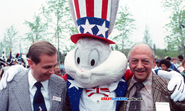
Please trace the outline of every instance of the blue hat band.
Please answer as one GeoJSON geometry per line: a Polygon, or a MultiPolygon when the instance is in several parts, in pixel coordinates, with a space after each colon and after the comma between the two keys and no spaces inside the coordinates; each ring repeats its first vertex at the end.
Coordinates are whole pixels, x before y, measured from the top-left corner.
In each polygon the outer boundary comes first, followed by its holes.
{"type": "Polygon", "coordinates": [[[89,34],[105,38],[107,39],[108,38],[108,34],[109,26],[110,22],[106,20],[98,18],[92,17],[85,17],[78,19],[76,22],[78,26],[78,31],[81,33],[89,34]]]}

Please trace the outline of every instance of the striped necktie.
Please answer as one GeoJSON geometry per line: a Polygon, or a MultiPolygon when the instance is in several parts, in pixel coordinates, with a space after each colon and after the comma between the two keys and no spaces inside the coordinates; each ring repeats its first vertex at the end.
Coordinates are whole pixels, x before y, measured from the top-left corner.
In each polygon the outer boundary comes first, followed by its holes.
{"type": "MultiPolygon", "coordinates": [[[[136,87],[136,91],[134,95],[131,97],[136,98],[141,98],[140,90],[144,87],[144,84],[141,82],[137,82],[134,84],[136,87]]],[[[140,111],[140,103],[141,105],[140,101],[131,101],[129,107],[129,111],[140,111]]]]}

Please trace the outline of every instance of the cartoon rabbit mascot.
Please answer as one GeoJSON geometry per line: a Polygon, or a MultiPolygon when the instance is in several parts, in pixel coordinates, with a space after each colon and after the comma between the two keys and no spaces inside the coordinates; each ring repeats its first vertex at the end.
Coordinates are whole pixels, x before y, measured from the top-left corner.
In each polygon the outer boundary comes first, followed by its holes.
{"type": "MultiPolygon", "coordinates": [[[[101,100],[102,97],[124,97],[127,87],[126,79],[128,80],[128,74],[134,75],[129,73],[127,69],[127,59],[124,54],[118,51],[112,51],[109,45],[115,43],[107,38],[113,29],[116,17],[118,6],[119,0],[69,0],[70,7],[73,19],[74,20],[80,34],[75,34],[71,36],[72,42],[76,44],[75,49],[69,52],[66,57],[64,63],[67,74],[67,91],[66,102],[64,106],[64,111],[117,111],[120,101],[109,100],[105,101],[101,100]]],[[[184,80],[182,76],[174,71],[168,72],[162,71],[158,71],[158,75],[159,75],[168,79],[171,79],[168,85],[168,89],[171,91],[176,87],[174,92],[170,97],[175,101],[180,101],[184,100],[185,96],[184,80]]],[[[13,78],[19,72],[23,70],[27,70],[20,65],[16,65],[11,67],[8,71],[6,71],[0,82],[0,91],[7,87],[7,82],[10,82],[13,78]]]]}
{"type": "Polygon", "coordinates": [[[77,45],[74,50],[70,51],[67,55],[65,59],[65,69],[67,73],[67,83],[68,97],[72,111],[77,111],[115,111],[117,106],[118,106],[119,102],[113,101],[101,101],[101,97],[123,97],[127,88],[127,84],[124,77],[124,74],[127,68],[127,59],[124,54],[118,51],[112,51],[109,44],[114,44],[114,42],[108,39],[108,36],[112,30],[114,25],[118,6],[118,0],[69,0],[71,10],[73,18],[76,22],[77,27],[80,34],[75,34],[71,36],[71,41],[77,45]]]}

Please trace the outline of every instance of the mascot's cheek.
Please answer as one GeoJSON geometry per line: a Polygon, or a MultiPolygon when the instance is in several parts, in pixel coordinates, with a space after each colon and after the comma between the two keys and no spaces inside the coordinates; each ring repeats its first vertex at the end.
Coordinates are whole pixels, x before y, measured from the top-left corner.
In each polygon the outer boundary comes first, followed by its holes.
{"type": "Polygon", "coordinates": [[[75,77],[77,81],[81,82],[82,83],[87,83],[85,84],[90,83],[91,79],[90,81],[91,73],[88,71],[83,71],[83,72],[78,69],[76,71],[76,77],[75,77]]]}

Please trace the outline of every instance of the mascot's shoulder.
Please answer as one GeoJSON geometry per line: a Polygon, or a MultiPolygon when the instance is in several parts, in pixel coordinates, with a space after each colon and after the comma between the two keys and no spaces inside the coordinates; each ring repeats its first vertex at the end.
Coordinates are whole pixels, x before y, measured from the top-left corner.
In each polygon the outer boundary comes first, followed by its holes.
{"type": "Polygon", "coordinates": [[[67,80],[67,74],[63,74],[65,75],[61,76],[66,82],[67,80]]]}
{"type": "Polygon", "coordinates": [[[124,76],[126,80],[127,81],[131,79],[133,75],[133,74],[130,69],[127,69],[124,75],[124,76]]]}

